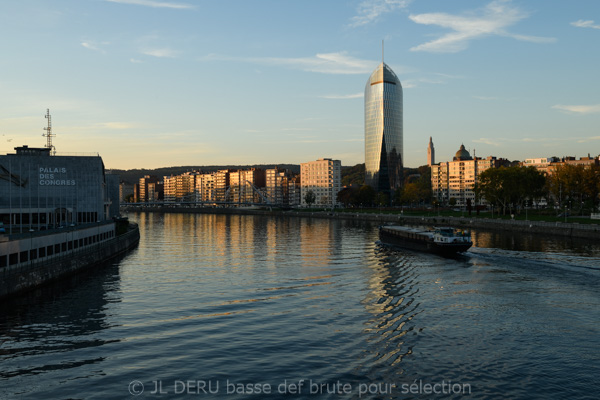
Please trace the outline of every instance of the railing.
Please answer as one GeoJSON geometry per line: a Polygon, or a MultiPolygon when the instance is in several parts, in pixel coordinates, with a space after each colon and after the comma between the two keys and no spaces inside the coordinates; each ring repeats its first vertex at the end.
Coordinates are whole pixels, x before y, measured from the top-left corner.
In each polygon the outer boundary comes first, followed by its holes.
{"type": "MultiPolygon", "coordinates": [[[[96,252],[101,251],[106,247],[116,243],[130,239],[132,237],[139,235],[139,231],[136,229],[131,229],[125,233],[104,241],[98,242],[74,249],[69,250],[34,260],[25,261],[12,265],[8,265],[4,267],[0,268],[0,274],[12,273],[16,269],[34,269],[54,262],[71,258],[75,258],[93,254],[96,252]]],[[[131,222],[129,226],[135,226],[137,229],[137,224],[131,222]]]]}
{"type": "MultiPolygon", "coordinates": [[[[114,223],[111,219],[105,221],[97,222],[83,223],[71,226],[69,225],[65,225],[61,227],[39,230],[35,230],[32,232],[28,232],[29,225],[23,225],[21,228],[13,227],[14,233],[11,234],[7,232],[5,235],[11,240],[28,239],[58,233],[69,233],[75,230],[97,227],[114,223]],[[19,230],[22,232],[15,232],[19,230]]],[[[10,227],[5,225],[5,230],[8,231],[10,227]]]]}
{"type": "MultiPolygon", "coordinates": [[[[56,154],[53,154],[52,157],[57,156],[89,156],[100,157],[99,153],[95,152],[56,152],[56,154]]],[[[0,150],[1,153],[8,154],[17,154],[15,153],[10,153],[15,150],[12,148],[9,150],[3,150],[5,151],[0,150]]]]}

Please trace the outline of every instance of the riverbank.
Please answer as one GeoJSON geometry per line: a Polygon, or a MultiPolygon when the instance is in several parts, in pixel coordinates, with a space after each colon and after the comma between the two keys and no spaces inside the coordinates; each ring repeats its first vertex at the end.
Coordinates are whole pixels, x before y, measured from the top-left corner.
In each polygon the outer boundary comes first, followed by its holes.
{"type": "Polygon", "coordinates": [[[70,250],[32,261],[0,267],[0,299],[17,293],[21,293],[93,267],[129,251],[138,245],[140,239],[139,226],[130,223],[126,232],[111,239],[75,249],[72,244],[64,247],[70,250]]]}
{"type": "Polygon", "coordinates": [[[485,231],[505,231],[592,239],[600,239],[600,224],[583,224],[566,222],[553,222],[522,220],[513,220],[471,217],[435,216],[421,216],[396,214],[324,211],[297,211],[265,210],[230,208],[147,207],[123,207],[124,211],[139,212],[178,213],[198,213],[242,215],[258,215],[339,219],[347,219],[368,221],[380,224],[393,223],[404,225],[442,225],[451,226],[456,228],[473,229],[485,231]]]}

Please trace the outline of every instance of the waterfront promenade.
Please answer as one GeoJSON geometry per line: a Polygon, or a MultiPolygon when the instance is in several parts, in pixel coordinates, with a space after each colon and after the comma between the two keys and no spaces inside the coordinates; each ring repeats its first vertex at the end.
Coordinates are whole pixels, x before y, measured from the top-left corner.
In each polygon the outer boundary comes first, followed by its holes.
{"type": "Polygon", "coordinates": [[[130,207],[124,206],[123,211],[140,212],[178,213],[228,214],[237,215],[252,215],[304,217],[335,219],[349,219],[373,222],[381,224],[392,223],[407,225],[445,225],[459,228],[489,231],[509,231],[513,232],[537,234],[544,236],[552,235],[579,238],[596,239],[600,238],[600,224],[585,224],[566,222],[553,222],[522,220],[511,220],[496,218],[437,216],[426,216],[380,213],[321,211],[291,211],[247,209],[241,208],[177,207],[130,207]]]}

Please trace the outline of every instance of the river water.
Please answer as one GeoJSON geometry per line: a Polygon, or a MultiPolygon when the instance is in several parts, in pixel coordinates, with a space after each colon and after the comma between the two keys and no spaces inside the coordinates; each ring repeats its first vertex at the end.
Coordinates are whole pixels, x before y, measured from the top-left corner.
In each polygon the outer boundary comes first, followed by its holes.
{"type": "Polygon", "coordinates": [[[302,218],[225,215],[132,213],[129,218],[140,225],[141,237],[139,248],[96,272],[67,280],[0,307],[0,399],[164,399],[177,398],[274,399],[285,398],[322,399],[357,398],[596,399],[600,394],[600,244],[592,242],[474,232],[475,246],[466,255],[453,259],[385,247],[378,243],[377,225],[366,222],[302,218]]]}

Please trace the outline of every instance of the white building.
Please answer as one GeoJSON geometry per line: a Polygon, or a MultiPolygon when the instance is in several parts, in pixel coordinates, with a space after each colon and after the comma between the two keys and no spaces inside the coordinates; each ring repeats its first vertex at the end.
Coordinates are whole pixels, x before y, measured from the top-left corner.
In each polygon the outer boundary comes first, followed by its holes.
{"type": "Polygon", "coordinates": [[[556,157],[546,157],[544,158],[530,158],[525,160],[522,164],[523,166],[527,167],[531,166],[536,168],[541,172],[549,173],[549,168],[552,163],[556,163],[561,161],[556,157]]]}
{"type": "Polygon", "coordinates": [[[315,196],[315,201],[314,205],[319,206],[334,206],[338,204],[337,199],[337,195],[341,188],[341,161],[324,158],[318,160],[301,164],[301,206],[308,206],[305,200],[306,194],[311,190],[315,196]]]}
{"type": "Polygon", "coordinates": [[[452,161],[431,165],[431,178],[433,197],[442,203],[448,203],[452,199],[456,200],[456,205],[460,207],[466,206],[470,200],[472,205],[476,205],[475,198],[475,188],[479,174],[490,168],[498,168],[509,164],[507,160],[490,156],[485,159],[475,157],[473,159],[462,144],[460,148],[456,153],[452,161]]]}

